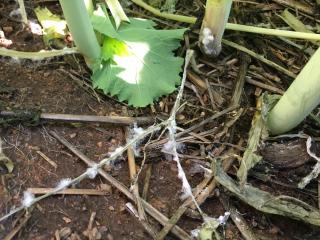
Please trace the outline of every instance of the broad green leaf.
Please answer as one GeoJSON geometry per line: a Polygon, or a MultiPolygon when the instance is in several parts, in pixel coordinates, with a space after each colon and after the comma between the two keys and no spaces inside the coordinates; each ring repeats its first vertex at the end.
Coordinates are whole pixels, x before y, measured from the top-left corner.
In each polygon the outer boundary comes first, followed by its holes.
{"type": "Polygon", "coordinates": [[[128,101],[129,104],[138,107],[143,107],[151,104],[154,100],[175,90],[175,86],[180,83],[180,74],[183,61],[181,57],[175,57],[173,51],[180,46],[180,42],[186,29],[168,30],[155,30],[153,21],[133,18],[130,19],[130,23],[122,23],[117,31],[112,21],[103,9],[99,8],[93,15],[92,22],[94,29],[106,36],[102,49],[102,62],[99,68],[94,70],[92,78],[94,87],[101,89],[107,94],[116,95],[122,101],[128,101]]]}
{"type": "Polygon", "coordinates": [[[103,6],[99,5],[97,10],[95,11],[91,17],[91,21],[93,26],[95,30],[105,35],[113,38],[117,38],[118,36],[117,32],[112,23],[109,17],[106,13],[106,9],[103,6]]]}
{"type": "Polygon", "coordinates": [[[128,56],[130,55],[130,51],[125,43],[114,38],[106,37],[105,37],[102,48],[102,59],[106,61],[107,61],[113,58],[114,55],[123,56],[128,56]]]}

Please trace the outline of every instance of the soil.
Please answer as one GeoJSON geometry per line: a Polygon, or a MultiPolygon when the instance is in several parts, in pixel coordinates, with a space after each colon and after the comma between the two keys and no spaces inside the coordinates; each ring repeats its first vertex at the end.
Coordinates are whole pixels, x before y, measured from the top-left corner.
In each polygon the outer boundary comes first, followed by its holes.
{"type": "MultiPolygon", "coordinates": [[[[0,217],[7,213],[15,206],[19,206],[24,192],[27,188],[46,187],[55,187],[61,179],[76,177],[85,171],[87,166],[54,138],[50,135],[50,131],[55,131],[65,138],[91,159],[97,162],[125,143],[125,131],[123,127],[98,124],[53,123],[41,122],[33,126],[28,121],[1,127],[0,136],[3,141],[3,153],[13,161],[14,169],[9,175],[5,166],[0,165],[0,217]],[[56,169],[39,155],[39,150],[57,165],[56,169]]],[[[86,114],[101,115],[164,116],[168,114],[175,96],[171,96],[161,99],[161,104],[142,110],[132,109],[112,98],[103,97],[99,100],[85,83],[89,74],[82,60],[77,55],[76,59],[80,63],[76,69],[65,58],[54,58],[49,60],[34,62],[25,60],[19,61],[7,58],[0,57],[0,96],[1,110],[40,110],[47,113],[86,114]],[[82,84],[72,79],[68,73],[76,72],[82,84]]],[[[67,237],[60,239],[90,239],[83,234],[87,230],[91,214],[96,213],[93,225],[101,235],[101,239],[151,239],[138,220],[126,210],[126,204],[129,200],[99,176],[93,180],[85,179],[74,187],[80,189],[108,189],[105,196],[79,195],[56,195],[40,201],[30,212],[31,217],[13,239],[35,240],[58,239],[55,232],[66,233],[67,237]]],[[[181,187],[176,164],[168,159],[160,152],[146,161],[152,169],[147,201],[166,216],[170,217],[183,202],[181,198],[181,187]]],[[[252,229],[265,239],[320,239],[320,229],[288,218],[264,214],[232,197],[228,200],[233,203],[252,229]]],[[[299,198],[316,207],[318,203],[317,191],[309,190],[301,191],[294,188],[292,183],[309,172],[313,164],[303,150],[302,164],[291,163],[293,169],[273,168],[263,163],[256,171],[278,176],[267,180],[255,175],[250,180],[251,184],[276,195],[287,195],[299,198]]],[[[12,31],[6,33],[6,38],[13,40],[13,45],[9,48],[24,51],[38,51],[44,48],[42,37],[31,34],[27,29],[23,29],[21,23],[8,16],[16,7],[15,0],[0,4],[0,27],[11,27],[12,31]]],[[[193,142],[185,143],[184,152],[188,157],[184,157],[182,162],[191,185],[196,186],[203,178],[203,173],[194,172],[195,161],[201,157],[201,147],[193,142]]],[[[228,194],[223,188],[218,187],[200,208],[209,216],[216,217],[224,214],[226,210],[219,199],[219,194],[228,194]]],[[[117,163],[106,171],[129,188],[130,184],[127,156],[123,156],[117,163]]],[[[181,126],[186,127],[210,114],[207,110],[186,106],[180,113],[181,126]],[[188,118],[182,122],[183,116],[188,118]]],[[[13,216],[0,223],[0,239],[4,239],[17,225],[17,221],[23,214],[13,216]]],[[[237,137],[242,136],[247,137],[253,111],[249,109],[247,117],[241,118],[241,123],[236,124],[237,137]]],[[[184,215],[177,224],[188,232],[200,226],[202,221],[184,215]]],[[[226,239],[244,239],[232,221],[228,221],[222,231],[226,239]]],[[[201,106],[192,90],[188,89],[184,97],[190,100],[191,105],[201,106]]],[[[254,88],[247,86],[246,106],[252,106],[254,88]]],[[[225,78],[226,86],[231,86],[227,65],[221,74],[225,78]]],[[[36,18],[32,12],[33,1],[26,1],[30,18],[36,18]]],[[[142,171],[139,180],[140,190],[143,189],[146,167],[142,171]]],[[[158,231],[162,229],[159,224],[150,217],[150,224],[158,231]]],[[[209,146],[219,154],[221,147],[218,142],[209,146]]],[[[57,3],[48,3],[47,6],[54,12],[57,8],[57,3]]],[[[265,154],[270,158],[276,155],[274,148],[265,154]]],[[[178,239],[173,235],[169,234],[166,239],[178,239]]],[[[210,105],[208,95],[204,100],[206,105],[210,105]]],[[[141,158],[137,158],[137,165],[141,164],[141,158]]],[[[311,189],[316,189],[314,182],[311,189]]],[[[216,127],[221,123],[217,120],[216,127]]],[[[225,65],[216,63],[220,67],[225,65]]],[[[234,173],[231,168],[230,175],[234,173]]]]}

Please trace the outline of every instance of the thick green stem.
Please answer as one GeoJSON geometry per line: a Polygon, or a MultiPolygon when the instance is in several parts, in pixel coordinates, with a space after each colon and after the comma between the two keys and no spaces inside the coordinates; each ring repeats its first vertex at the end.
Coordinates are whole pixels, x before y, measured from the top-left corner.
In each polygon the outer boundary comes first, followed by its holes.
{"type": "Polygon", "coordinates": [[[275,106],[269,113],[267,123],[269,130],[271,134],[280,134],[288,131],[292,129],[298,125],[305,117],[309,115],[314,108],[320,103],[320,70],[319,66],[320,58],[320,47],[312,57],[279,101],[275,106]]]}
{"type": "Polygon", "coordinates": [[[5,56],[20,59],[28,59],[35,60],[35,61],[53,57],[62,56],[68,54],[73,54],[77,53],[77,49],[75,48],[67,48],[59,50],[42,51],[38,52],[27,52],[17,51],[9,49],[4,48],[0,48],[0,56],[5,56]]]}
{"type": "Polygon", "coordinates": [[[28,23],[27,14],[25,9],[24,0],[18,0],[20,12],[21,14],[22,21],[26,26],[28,23]]]}
{"type": "Polygon", "coordinates": [[[94,10],[94,8],[92,0],[83,0],[87,10],[88,14],[91,16],[94,10]]]}
{"type": "MultiPolygon", "coordinates": [[[[281,30],[277,29],[272,29],[243,25],[239,24],[227,23],[226,25],[226,29],[235,31],[248,32],[258,34],[263,34],[273,36],[292,38],[308,40],[320,40],[320,34],[307,33],[281,30]]],[[[175,21],[188,23],[192,24],[196,23],[197,18],[193,17],[180,15],[163,12],[149,5],[142,0],[130,0],[134,3],[141,7],[157,16],[175,21]]]]}
{"type": "Polygon", "coordinates": [[[202,50],[206,55],[213,56],[217,56],[221,51],[222,46],[221,42],[223,35],[229,16],[232,4],[232,0],[207,0],[206,4],[205,15],[203,20],[199,38],[199,43],[202,50]]]}
{"type": "Polygon", "coordinates": [[[93,63],[96,59],[100,58],[101,47],[100,46],[97,39],[90,20],[89,15],[87,11],[86,6],[83,0],[59,0],[70,31],[72,35],[74,41],[80,53],[84,55],[89,61],[89,63],[93,63]]]}

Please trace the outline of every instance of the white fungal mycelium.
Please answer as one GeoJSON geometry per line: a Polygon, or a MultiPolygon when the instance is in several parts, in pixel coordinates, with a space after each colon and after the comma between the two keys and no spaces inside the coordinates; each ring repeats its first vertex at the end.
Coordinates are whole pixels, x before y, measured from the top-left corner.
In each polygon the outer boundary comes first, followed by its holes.
{"type": "Polygon", "coordinates": [[[11,18],[16,18],[14,17],[21,18],[21,12],[19,8],[17,9],[16,9],[10,12],[9,15],[11,18]]]}
{"type": "MultiPolygon", "coordinates": [[[[136,123],[135,123],[132,129],[130,129],[130,135],[128,141],[130,141],[130,139],[133,139],[140,136],[144,133],[144,129],[140,127],[138,127],[136,123]]],[[[137,141],[131,145],[131,147],[133,151],[135,156],[140,156],[140,151],[139,146],[143,139],[142,139],[138,141],[137,141]]]]}
{"type": "Polygon", "coordinates": [[[169,134],[169,141],[165,144],[164,145],[162,151],[163,152],[168,155],[171,155],[173,160],[177,163],[178,172],[178,176],[182,182],[182,193],[183,193],[181,197],[184,198],[191,196],[192,196],[192,190],[190,185],[187,179],[184,171],[180,163],[180,162],[177,150],[178,149],[178,145],[175,139],[176,128],[176,124],[175,120],[172,120],[168,125],[167,130],[168,128],[169,134]]]}
{"type": "Polygon", "coordinates": [[[99,169],[97,164],[94,164],[92,167],[88,168],[87,167],[86,174],[88,177],[88,178],[93,179],[97,176],[98,172],[99,169]]]}
{"type": "Polygon", "coordinates": [[[218,219],[217,219],[220,225],[225,225],[228,219],[229,219],[230,213],[231,212],[225,212],[224,215],[218,217],[218,219]]]}
{"type": "Polygon", "coordinates": [[[34,194],[30,193],[32,192],[26,191],[23,193],[23,197],[22,202],[23,207],[28,208],[31,206],[32,206],[33,203],[35,198],[34,194]]]}
{"type": "Polygon", "coordinates": [[[201,44],[202,42],[204,52],[208,55],[212,55],[214,53],[214,49],[213,48],[215,39],[213,35],[211,30],[208,28],[204,28],[202,32],[202,39],[201,44]]]}
{"type": "Polygon", "coordinates": [[[191,230],[191,235],[193,239],[197,239],[200,232],[200,229],[193,229],[195,230],[191,230]]]}
{"type": "Polygon", "coordinates": [[[65,189],[66,188],[70,185],[71,181],[72,181],[71,178],[64,178],[66,179],[61,179],[56,188],[56,189],[61,190],[65,189]]]}
{"type": "Polygon", "coordinates": [[[117,147],[110,155],[111,156],[118,154],[122,151],[123,151],[123,147],[119,146],[121,147],[117,147]]]}

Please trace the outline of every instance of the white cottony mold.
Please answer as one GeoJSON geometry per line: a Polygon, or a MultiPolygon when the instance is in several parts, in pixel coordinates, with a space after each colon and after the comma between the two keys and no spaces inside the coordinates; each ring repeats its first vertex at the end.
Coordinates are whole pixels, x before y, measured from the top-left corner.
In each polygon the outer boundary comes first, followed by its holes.
{"type": "MultiPolygon", "coordinates": [[[[130,141],[130,139],[133,139],[140,136],[144,133],[144,129],[140,127],[139,128],[135,122],[134,125],[132,129],[130,129],[130,136],[128,141],[130,141]]],[[[133,144],[131,146],[133,150],[135,156],[140,156],[139,146],[143,139],[142,139],[138,141],[137,141],[133,144]]]]}
{"type": "Polygon", "coordinates": [[[139,128],[135,122],[133,129],[133,133],[136,135],[142,135],[144,133],[144,129],[140,127],[139,128]]]}
{"type": "Polygon", "coordinates": [[[111,157],[112,155],[120,153],[123,149],[123,147],[117,147],[113,153],[112,152],[111,157]]]}
{"type": "Polygon", "coordinates": [[[62,190],[66,188],[70,185],[71,181],[72,181],[71,178],[67,178],[60,180],[60,181],[57,186],[56,189],[62,190]]]}
{"type": "Polygon", "coordinates": [[[171,140],[168,141],[168,142],[163,145],[162,152],[165,152],[163,153],[174,155],[174,149],[176,148],[175,144],[176,146],[176,142],[171,140]]]}
{"type": "Polygon", "coordinates": [[[176,122],[177,121],[174,120],[170,121],[170,122],[167,128],[168,128],[170,134],[175,134],[176,132],[177,127],[176,122]]]}
{"type": "Polygon", "coordinates": [[[97,164],[94,164],[92,167],[88,168],[87,167],[86,174],[88,177],[88,178],[93,179],[97,176],[98,172],[99,169],[97,164]]]}
{"type": "Polygon", "coordinates": [[[192,190],[190,185],[186,177],[184,170],[183,170],[181,165],[180,162],[177,162],[180,160],[176,160],[178,168],[178,176],[180,180],[181,178],[182,184],[182,194],[181,198],[185,199],[186,198],[191,196],[192,194],[192,190]]]}
{"type": "Polygon", "coordinates": [[[21,18],[21,12],[19,8],[17,9],[16,9],[10,12],[9,15],[11,18],[15,18],[16,17],[21,18]]]}
{"type": "Polygon", "coordinates": [[[217,219],[220,225],[225,225],[230,215],[230,212],[225,212],[223,216],[219,216],[218,219],[217,219]]]}
{"type": "Polygon", "coordinates": [[[168,154],[175,155],[175,150],[178,151],[182,149],[183,148],[183,144],[181,143],[177,143],[177,142],[173,140],[169,140],[168,142],[163,145],[162,152],[168,154]]]}
{"type": "Polygon", "coordinates": [[[197,239],[200,232],[200,229],[193,229],[195,230],[191,230],[191,234],[192,238],[197,239]]]}
{"type": "Polygon", "coordinates": [[[34,194],[30,193],[32,192],[26,191],[23,194],[23,198],[22,203],[23,207],[28,208],[31,206],[32,206],[33,203],[35,198],[34,194]]]}
{"type": "Polygon", "coordinates": [[[213,35],[211,30],[208,28],[204,28],[202,32],[202,39],[201,41],[205,54],[210,55],[212,55],[214,53],[214,49],[213,48],[215,39],[213,35]]]}

